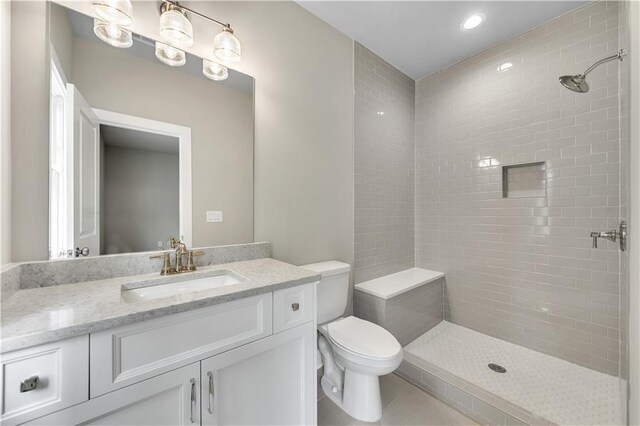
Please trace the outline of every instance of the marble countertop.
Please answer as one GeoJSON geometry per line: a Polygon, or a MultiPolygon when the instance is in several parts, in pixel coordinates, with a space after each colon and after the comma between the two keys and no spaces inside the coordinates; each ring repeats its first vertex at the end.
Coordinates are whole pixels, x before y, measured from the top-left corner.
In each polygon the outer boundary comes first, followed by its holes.
{"type": "Polygon", "coordinates": [[[122,277],[70,284],[64,284],[38,288],[19,290],[1,302],[1,335],[0,348],[2,353],[150,319],[158,317],[226,302],[233,300],[294,286],[318,281],[321,277],[314,272],[269,258],[258,259],[203,267],[192,273],[162,277],[157,273],[122,277]],[[159,278],[167,282],[207,276],[218,270],[228,270],[245,278],[243,282],[229,286],[176,295],[165,298],[132,303],[124,302],[121,297],[121,286],[130,287],[136,283],[152,280],[157,283],[159,278]]]}

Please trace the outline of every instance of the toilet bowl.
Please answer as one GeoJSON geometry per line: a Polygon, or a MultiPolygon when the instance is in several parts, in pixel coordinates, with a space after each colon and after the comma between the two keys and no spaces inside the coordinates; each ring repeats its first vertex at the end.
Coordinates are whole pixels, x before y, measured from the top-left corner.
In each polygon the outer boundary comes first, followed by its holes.
{"type": "Polygon", "coordinates": [[[319,326],[319,347],[325,369],[321,382],[322,391],[349,415],[360,421],[374,422],[380,419],[382,414],[379,376],[391,373],[398,368],[402,360],[402,349],[398,341],[388,331],[373,323],[351,316],[319,326]],[[320,343],[324,340],[328,344],[320,343]]]}
{"type": "Polygon", "coordinates": [[[398,368],[402,360],[402,347],[392,334],[376,324],[352,316],[342,317],[347,304],[348,297],[350,265],[335,261],[330,261],[302,266],[321,274],[321,279],[317,286],[317,298],[318,346],[324,370],[321,382],[322,389],[326,396],[348,414],[359,421],[374,422],[382,417],[379,376],[391,373],[398,368]]]}

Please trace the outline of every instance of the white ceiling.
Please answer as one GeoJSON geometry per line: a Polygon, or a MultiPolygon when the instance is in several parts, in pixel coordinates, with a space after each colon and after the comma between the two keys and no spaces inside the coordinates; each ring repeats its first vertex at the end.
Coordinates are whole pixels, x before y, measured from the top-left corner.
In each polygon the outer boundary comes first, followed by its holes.
{"type": "Polygon", "coordinates": [[[179,140],[175,137],[158,134],[136,130],[106,125],[101,125],[100,130],[102,141],[105,145],[109,146],[142,150],[158,152],[170,154],[178,154],[179,150],[179,140]]]}
{"type": "Polygon", "coordinates": [[[587,3],[586,1],[509,1],[297,1],[300,5],[349,37],[354,39],[412,78],[417,79],[424,77],[526,31],[587,3]],[[466,17],[479,12],[487,17],[481,26],[469,31],[460,31],[460,24],[466,17]]]}

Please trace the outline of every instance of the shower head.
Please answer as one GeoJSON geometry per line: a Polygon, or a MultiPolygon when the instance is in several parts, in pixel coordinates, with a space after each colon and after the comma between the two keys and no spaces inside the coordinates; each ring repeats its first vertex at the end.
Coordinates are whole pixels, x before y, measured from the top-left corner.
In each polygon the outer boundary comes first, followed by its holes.
{"type": "Polygon", "coordinates": [[[574,92],[585,93],[589,91],[589,86],[583,74],[573,75],[574,76],[569,75],[561,76],[559,79],[561,84],[568,89],[574,91],[574,92]]]}
{"type": "Polygon", "coordinates": [[[626,54],[625,49],[620,49],[618,53],[616,54],[598,61],[591,66],[582,74],[561,76],[559,80],[562,85],[568,89],[580,93],[585,93],[589,91],[589,86],[586,80],[586,75],[598,66],[609,61],[617,59],[621,61],[626,54]]]}

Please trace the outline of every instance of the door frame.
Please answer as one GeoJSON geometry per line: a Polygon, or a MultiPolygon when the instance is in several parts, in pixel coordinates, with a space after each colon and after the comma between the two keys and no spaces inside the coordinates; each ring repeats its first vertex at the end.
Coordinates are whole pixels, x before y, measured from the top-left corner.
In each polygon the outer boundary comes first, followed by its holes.
{"type": "Polygon", "coordinates": [[[193,246],[192,235],[192,176],[191,153],[191,128],[173,124],[144,118],[100,109],[93,108],[100,124],[102,124],[174,137],[178,138],[179,142],[179,227],[180,237],[187,246],[193,246]]]}

